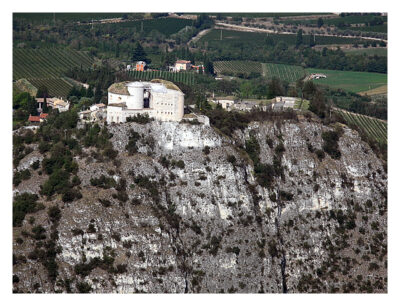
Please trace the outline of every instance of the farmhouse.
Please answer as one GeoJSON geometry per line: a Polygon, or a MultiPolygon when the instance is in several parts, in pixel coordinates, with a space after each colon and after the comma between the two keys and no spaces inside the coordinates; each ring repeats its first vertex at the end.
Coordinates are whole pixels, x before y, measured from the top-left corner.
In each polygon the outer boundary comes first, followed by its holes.
{"type": "Polygon", "coordinates": [[[295,97],[287,97],[277,96],[273,102],[271,108],[274,110],[281,110],[285,108],[294,108],[295,101],[299,99],[295,97]]]}
{"type": "Polygon", "coordinates": [[[224,97],[214,97],[212,101],[217,104],[219,104],[223,107],[222,108],[227,110],[231,109],[233,104],[237,102],[238,100],[236,97],[232,96],[228,96],[224,97]]]}
{"type": "Polygon", "coordinates": [[[41,122],[45,121],[47,118],[48,114],[46,113],[42,113],[38,116],[35,116],[29,115],[28,121],[33,124],[39,124],[41,122]]]}
{"type": "Polygon", "coordinates": [[[127,118],[135,116],[139,114],[143,115],[147,114],[151,118],[162,121],[179,121],[183,118],[184,110],[184,95],[180,89],[174,84],[168,81],[155,79],[150,82],[125,82],[112,84],[108,90],[107,123],[125,123],[127,118]]]}
{"type": "Polygon", "coordinates": [[[175,68],[174,70],[178,72],[182,70],[186,71],[190,69],[192,65],[191,66],[191,61],[183,60],[177,60],[175,64],[175,68]]]}

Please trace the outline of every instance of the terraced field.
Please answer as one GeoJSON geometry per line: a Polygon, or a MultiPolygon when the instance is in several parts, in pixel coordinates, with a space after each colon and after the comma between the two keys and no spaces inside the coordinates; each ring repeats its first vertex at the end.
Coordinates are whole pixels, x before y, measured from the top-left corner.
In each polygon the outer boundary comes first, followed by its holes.
{"type": "Polygon", "coordinates": [[[194,73],[188,72],[178,72],[156,71],[143,71],[145,72],[137,71],[130,71],[128,74],[131,79],[136,80],[148,81],[157,78],[164,79],[169,81],[182,83],[188,85],[194,85],[195,81],[196,78],[201,76],[194,73]]]}
{"type": "Polygon", "coordinates": [[[305,75],[305,71],[302,67],[293,65],[278,64],[266,63],[262,63],[262,73],[264,77],[269,78],[276,77],[282,80],[286,81],[290,83],[295,82],[299,79],[304,77],[305,75]]]}
{"type": "Polygon", "coordinates": [[[89,68],[93,65],[93,60],[86,52],[63,49],[22,49],[14,48],[13,53],[13,79],[15,80],[23,78],[31,79],[36,78],[58,78],[64,75],[65,72],[74,67],[81,67],[84,69],[89,68]]]}
{"type": "Polygon", "coordinates": [[[366,133],[368,137],[370,137],[378,142],[378,143],[387,144],[387,122],[385,121],[366,116],[350,112],[336,108],[334,111],[342,116],[345,121],[349,124],[355,125],[361,128],[366,133]]]}

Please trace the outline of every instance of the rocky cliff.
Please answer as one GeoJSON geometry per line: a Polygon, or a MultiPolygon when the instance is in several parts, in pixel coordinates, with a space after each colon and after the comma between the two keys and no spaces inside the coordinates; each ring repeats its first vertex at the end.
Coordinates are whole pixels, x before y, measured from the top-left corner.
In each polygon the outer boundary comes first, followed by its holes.
{"type": "MultiPolygon", "coordinates": [[[[45,208],[26,216],[21,227],[14,227],[14,292],[107,292],[130,293],[138,292],[215,293],[254,292],[387,292],[387,178],[382,163],[355,132],[344,126],[337,144],[341,156],[335,159],[323,152],[323,132],[334,131],[333,127],[309,120],[276,122],[256,122],[228,137],[210,127],[186,124],[153,122],[147,124],[127,123],[108,127],[114,149],[119,153],[111,160],[95,159],[92,147],[82,148],[82,154],[73,157],[79,166],[80,192],[82,197],[66,203],[58,196],[38,198],[45,208]],[[40,251],[55,251],[56,275],[48,275],[49,265],[40,261],[40,251]],[[93,184],[93,180],[102,176],[115,184],[109,186],[93,184]],[[44,228],[42,240],[32,234],[32,229],[39,224],[44,228]],[[56,206],[61,210],[55,222],[47,209],[56,206]],[[127,147],[130,141],[135,150],[128,152],[127,147]]],[[[48,175],[32,171],[31,178],[20,183],[13,193],[32,192],[36,194],[48,175]]],[[[43,157],[33,143],[33,150],[19,164],[20,170],[43,157]]]]}

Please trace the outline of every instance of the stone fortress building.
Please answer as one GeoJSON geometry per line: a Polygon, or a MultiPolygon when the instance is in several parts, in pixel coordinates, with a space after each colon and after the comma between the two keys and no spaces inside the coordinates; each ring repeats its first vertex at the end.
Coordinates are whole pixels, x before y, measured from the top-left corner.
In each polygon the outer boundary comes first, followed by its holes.
{"type": "Polygon", "coordinates": [[[162,121],[181,121],[184,114],[184,95],[180,89],[173,83],[165,80],[156,79],[149,82],[124,82],[112,84],[108,89],[107,123],[121,123],[126,122],[128,117],[133,117],[139,114],[147,114],[151,118],[162,121]]]}

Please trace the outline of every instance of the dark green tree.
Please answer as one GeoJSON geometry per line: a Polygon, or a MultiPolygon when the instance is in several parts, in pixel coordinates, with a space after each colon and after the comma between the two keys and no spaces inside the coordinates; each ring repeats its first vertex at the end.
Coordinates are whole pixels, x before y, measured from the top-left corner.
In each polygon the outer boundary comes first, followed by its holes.
{"type": "Polygon", "coordinates": [[[310,38],[309,42],[309,46],[312,47],[316,45],[315,39],[315,35],[310,35],[309,40],[310,38]]]}
{"type": "Polygon", "coordinates": [[[27,108],[28,112],[30,115],[37,116],[38,114],[37,108],[37,104],[35,98],[30,96],[27,102],[27,108]]]}
{"type": "Polygon", "coordinates": [[[94,101],[95,103],[99,103],[102,97],[102,92],[100,84],[98,84],[95,89],[94,97],[94,101]]]}
{"type": "Polygon", "coordinates": [[[44,113],[48,113],[49,111],[49,109],[47,103],[47,99],[45,96],[44,101],[42,107],[42,112],[44,113]]]}
{"type": "Polygon", "coordinates": [[[119,58],[120,54],[120,48],[119,43],[116,44],[115,57],[118,58],[119,58]]]}
{"type": "Polygon", "coordinates": [[[131,58],[132,62],[142,61],[149,62],[148,57],[147,59],[147,55],[145,52],[143,48],[139,42],[136,43],[136,44],[131,58]]]}
{"type": "Polygon", "coordinates": [[[324,23],[322,18],[320,18],[322,17],[318,18],[317,23],[318,28],[320,28],[324,23]]]}
{"type": "Polygon", "coordinates": [[[49,95],[47,87],[43,85],[42,85],[40,86],[39,86],[36,96],[38,98],[45,98],[49,97],[49,95]]]}
{"type": "Polygon", "coordinates": [[[296,48],[298,48],[303,42],[302,29],[299,29],[297,33],[296,42],[296,48]]]}

